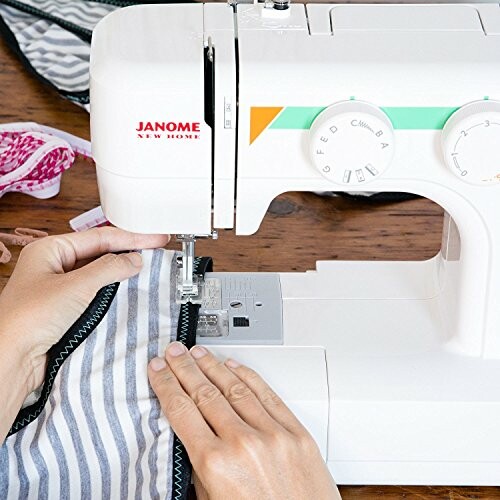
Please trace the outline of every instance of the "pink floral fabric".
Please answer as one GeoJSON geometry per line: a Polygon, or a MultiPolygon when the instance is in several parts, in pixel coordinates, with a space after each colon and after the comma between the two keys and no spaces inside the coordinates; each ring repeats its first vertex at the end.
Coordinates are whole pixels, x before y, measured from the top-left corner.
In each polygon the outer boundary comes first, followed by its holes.
{"type": "MultiPolygon", "coordinates": [[[[48,198],[54,196],[59,192],[62,173],[73,165],[75,153],[69,143],[61,138],[42,131],[23,129],[22,124],[16,127],[12,125],[0,126],[0,197],[9,192],[21,192],[37,198],[48,198]]],[[[36,127],[31,126],[27,128],[35,129],[36,127]]]]}

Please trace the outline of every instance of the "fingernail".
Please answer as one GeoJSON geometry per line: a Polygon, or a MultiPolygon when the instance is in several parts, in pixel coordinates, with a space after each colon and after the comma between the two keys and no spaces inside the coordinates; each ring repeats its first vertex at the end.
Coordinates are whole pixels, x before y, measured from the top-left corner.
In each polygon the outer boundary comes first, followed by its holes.
{"type": "Polygon", "coordinates": [[[142,265],[142,255],[137,252],[133,252],[125,254],[124,254],[128,259],[134,267],[141,267],[142,265]]]}
{"type": "Polygon", "coordinates": [[[203,357],[207,354],[208,354],[208,350],[205,347],[201,346],[196,346],[191,349],[191,354],[195,359],[199,359],[203,357]]]}
{"type": "Polygon", "coordinates": [[[151,368],[155,371],[159,371],[165,368],[166,367],[166,363],[165,359],[158,357],[154,357],[150,362],[150,364],[151,368]]]}
{"type": "Polygon", "coordinates": [[[231,368],[237,368],[241,366],[239,363],[232,359],[227,359],[226,361],[226,365],[231,368]]]}
{"type": "Polygon", "coordinates": [[[181,342],[175,341],[170,344],[167,349],[168,354],[174,357],[180,356],[181,355],[187,352],[187,348],[181,342]]]}

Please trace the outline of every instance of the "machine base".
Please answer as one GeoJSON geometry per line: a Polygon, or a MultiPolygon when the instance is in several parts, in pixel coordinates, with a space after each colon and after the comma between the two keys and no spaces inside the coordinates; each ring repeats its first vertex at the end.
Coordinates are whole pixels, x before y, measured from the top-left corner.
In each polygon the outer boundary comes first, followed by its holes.
{"type": "Polygon", "coordinates": [[[412,462],[408,461],[388,462],[350,462],[328,461],[329,469],[337,484],[344,485],[417,485],[489,486],[500,486],[500,462],[412,462]]]}
{"type": "Polygon", "coordinates": [[[439,278],[441,256],[422,262],[340,262],[318,263],[318,271],[301,274],[281,274],[283,300],[285,345],[321,345],[326,351],[330,403],[328,449],[328,464],[338,484],[500,485],[500,360],[466,355],[455,342],[452,325],[447,319],[454,317],[443,299],[443,284],[439,278]]]}
{"type": "Polygon", "coordinates": [[[316,438],[336,482],[342,484],[500,485],[500,360],[466,355],[458,349],[446,320],[439,279],[440,256],[425,262],[337,262],[319,263],[317,272],[279,274],[283,303],[284,346],[212,346],[221,356],[229,355],[257,369],[282,396],[316,438]],[[312,372],[311,367],[323,364],[317,349],[325,353],[326,370],[312,372]],[[305,356],[303,361],[291,357],[297,350],[305,356]],[[306,388],[326,387],[314,393],[306,388]],[[327,380],[322,379],[321,373],[327,373],[327,380]]]}

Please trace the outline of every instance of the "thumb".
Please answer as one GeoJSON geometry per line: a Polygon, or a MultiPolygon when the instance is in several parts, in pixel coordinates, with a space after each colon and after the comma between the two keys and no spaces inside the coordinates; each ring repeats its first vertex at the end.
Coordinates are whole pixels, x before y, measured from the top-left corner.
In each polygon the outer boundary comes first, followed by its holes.
{"type": "Polygon", "coordinates": [[[84,287],[90,289],[95,293],[103,287],[112,283],[122,281],[136,275],[142,269],[142,257],[140,253],[136,252],[116,254],[109,253],[82,267],[69,273],[78,279],[79,283],[84,287]]]}

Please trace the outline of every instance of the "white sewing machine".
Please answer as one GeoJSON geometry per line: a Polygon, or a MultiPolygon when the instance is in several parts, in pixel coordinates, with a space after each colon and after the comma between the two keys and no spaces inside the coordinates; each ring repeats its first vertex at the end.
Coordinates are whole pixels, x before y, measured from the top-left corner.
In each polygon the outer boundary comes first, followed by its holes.
{"type": "Polygon", "coordinates": [[[182,234],[184,254],[178,282],[179,300],[202,301],[199,340],[260,370],[313,433],[337,483],[500,485],[500,6],[496,4],[369,5],[289,4],[284,0],[259,4],[193,4],[136,6],[116,11],[97,25],[92,42],[91,69],[92,142],[103,209],[113,224],[131,231],[182,234]],[[318,261],[316,271],[301,273],[212,273],[202,282],[193,275],[194,240],[218,229],[234,229],[240,236],[256,233],[270,203],[280,192],[306,191],[405,191],[424,196],[440,204],[446,212],[441,252],[431,260],[414,262],[318,261]]]}

